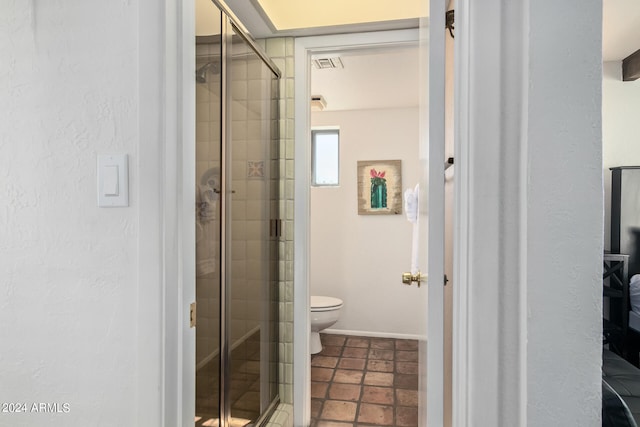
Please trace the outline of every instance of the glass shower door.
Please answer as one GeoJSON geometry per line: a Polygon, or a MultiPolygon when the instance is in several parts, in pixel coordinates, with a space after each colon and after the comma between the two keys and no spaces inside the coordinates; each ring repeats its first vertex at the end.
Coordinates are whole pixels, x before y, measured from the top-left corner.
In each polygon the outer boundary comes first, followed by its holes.
{"type": "Polygon", "coordinates": [[[252,426],[261,424],[277,402],[278,386],[278,243],[281,227],[277,219],[279,210],[278,109],[278,77],[225,13],[214,4],[208,4],[207,34],[196,37],[196,209],[195,216],[196,238],[196,426],[252,426]]]}
{"type": "Polygon", "coordinates": [[[218,426],[220,417],[221,357],[221,319],[220,315],[221,301],[221,182],[222,162],[221,152],[222,144],[221,121],[222,91],[222,59],[221,28],[222,13],[211,3],[206,11],[209,16],[206,35],[196,37],[196,132],[195,187],[196,205],[195,216],[196,238],[196,300],[197,304],[196,317],[196,415],[195,426],[218,426]]]}
{"type": "Polygon", "coordinates": [[[277,236],[280,224],[276,222],[278,206],[277,116],[276,95],[277,77],[238,33],[236,29],[232,28],[227,57],[229,70],[227,86],[229,95],[227,126],[228,143],[226,157],[228,163],[227,176],[228,224],[226,242],[231,249],[227,265],[227,327],[229,351],[228,376],[228,400],[231,425],[255,425],[277,395],[277,331],[278,313],[277,270],[277,236]]]}

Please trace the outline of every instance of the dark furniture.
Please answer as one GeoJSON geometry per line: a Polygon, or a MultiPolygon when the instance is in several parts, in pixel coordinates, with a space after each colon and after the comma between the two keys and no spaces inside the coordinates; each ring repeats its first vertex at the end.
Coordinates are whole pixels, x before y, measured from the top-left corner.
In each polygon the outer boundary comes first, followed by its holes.
{"type": "Polygon", "coordinates": [[[628,362],[618,355],[606,349],[603,349],[602,368],[603,394],[603,427],[616,426],[626,426],[635,427],[640,421],[640,370],[628,362]]]}
{"type": "Polygon", "coordinates": [[[603,344],[608,344],[610,349],[621,355],[625,354],[625,345],[627,340],[628,328],[629,294],[628,255],[604,253],[603,262],[603,344]]]}
{"type": "Polygon", "coordinates": [[[611,168],[611,221],[610,252],[614,254],[629,254],[628,270],[629,277],[640,272],[640,166],[624,166],[611,168]]]}

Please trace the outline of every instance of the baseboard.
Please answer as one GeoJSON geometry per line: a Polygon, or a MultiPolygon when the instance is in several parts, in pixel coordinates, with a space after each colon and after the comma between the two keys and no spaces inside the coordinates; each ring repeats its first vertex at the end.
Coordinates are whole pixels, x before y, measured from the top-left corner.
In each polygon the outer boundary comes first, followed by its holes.
{"type": "MultiPolygon", "coordinates": [[[[247,339],[260,330],[260,325],[258,325],[252,329],[233,343],[232,342],[231,348],[231,352],[247,340],[247,339]]],[[[197,371],[204,367],[208,363],[212,360],[219,355],[219,348],[214,351],[202,359],[196,366],[196,371],[197,371]]]]}
{"type": "Polygon", "coordinates": [[[353,330],[331,329],[325,329],[320,333],[334,334],[347,335],[360,336],[382,338],[406,339],[413,340],[426,340],[425,336],[414,334],[405,334],[389,332],[381,332],[363,331],[353,330]]]}

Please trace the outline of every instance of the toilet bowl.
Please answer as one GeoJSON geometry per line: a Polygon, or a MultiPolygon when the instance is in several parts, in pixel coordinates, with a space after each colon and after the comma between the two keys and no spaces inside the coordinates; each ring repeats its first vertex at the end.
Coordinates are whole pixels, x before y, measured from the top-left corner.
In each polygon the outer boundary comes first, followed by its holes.
{"type": "Polygon", "coordinates": [[[310,346],[311,354],[315,354],[322,351],[322,345],[320,339],[319,332],[335,324],[339,318],[340,310],[343,305],[343,301],[337,298],[324,296],[311,296],[311,325],[310,346]]]}

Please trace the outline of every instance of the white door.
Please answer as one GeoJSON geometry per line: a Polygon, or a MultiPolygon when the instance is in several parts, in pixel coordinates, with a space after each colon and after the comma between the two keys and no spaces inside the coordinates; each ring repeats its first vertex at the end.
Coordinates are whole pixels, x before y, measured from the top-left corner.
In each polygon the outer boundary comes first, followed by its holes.
{"type": "Polygon", "coordinates": [[[422,119],[428,124],[428,152],[424,153],[425,172],[428,176],[428,216],[428,234],[422,238],[428,241],[428,288],[427,339],[426,348],[421,353],[426,355],[426,381],[421,381],[421,396],[426,398],[427,405],[421,405],[421,423],[433,427],[451,425],[451,347],[452,291],[452,238],[453,168],[448,159],[453,159],[453,67],[453,40],[445,27],[446,0],[430,1],[429,37],[428,60],[429,64],[428,105],[428,115],[422,115],[422,119]],[[449,279],[447,288],[444,282],[449,279]]]}

